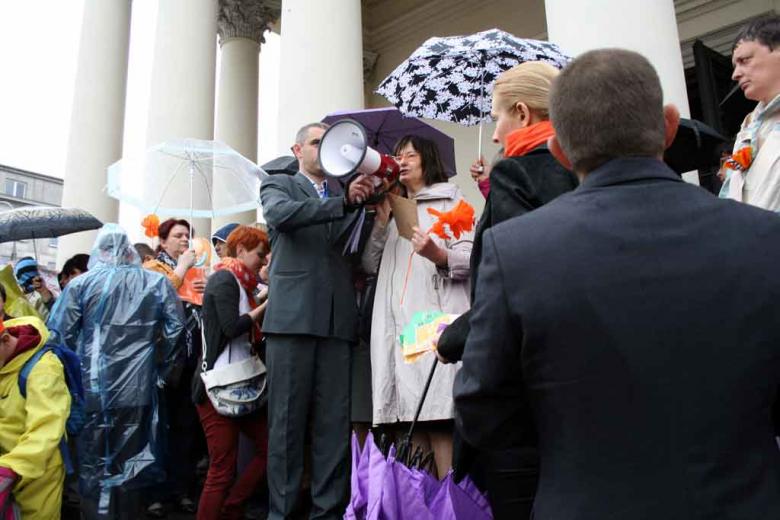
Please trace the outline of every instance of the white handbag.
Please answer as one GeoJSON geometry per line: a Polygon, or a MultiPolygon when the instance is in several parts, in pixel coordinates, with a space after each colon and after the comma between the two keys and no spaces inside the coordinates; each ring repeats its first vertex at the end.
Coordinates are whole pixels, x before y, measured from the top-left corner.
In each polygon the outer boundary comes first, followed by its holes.
{"type": "Polygon", "coordinates": [[[243,360],[210,370],[206,370],[204,361],[201,376],[209,399],[217,412],[221,415],[229,417],[239,417],[254,412],[266,404],[267,396],[266,388],[267,384],[267,375],[265,366],[258,356],[254,355],[243,360]]]}

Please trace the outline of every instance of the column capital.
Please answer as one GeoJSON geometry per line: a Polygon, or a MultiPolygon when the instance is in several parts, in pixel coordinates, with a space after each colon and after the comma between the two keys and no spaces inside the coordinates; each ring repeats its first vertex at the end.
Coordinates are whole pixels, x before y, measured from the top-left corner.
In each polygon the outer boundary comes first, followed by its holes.
{"type": "Polygon", "coordinates": [[[219,6],[217,22],[220,47],[226,41],[233,38],[245,38],[260,44],[265,43],[264,32],[281,16],[281,0],[219,0],[219,6]]]}

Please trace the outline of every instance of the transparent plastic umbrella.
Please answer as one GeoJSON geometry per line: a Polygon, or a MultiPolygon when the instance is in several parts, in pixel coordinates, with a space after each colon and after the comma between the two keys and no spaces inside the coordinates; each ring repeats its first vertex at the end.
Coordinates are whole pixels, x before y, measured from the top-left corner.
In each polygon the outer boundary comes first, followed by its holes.
{"type": "Polygon", "coordinates": [[[177,139],[152,146],[141,156],[121,159],[108,168],[107,192],[110,196],[148,212],[163,216],[187,216],[191,218],[213,218],[257,209],[260,205],[259,191],[262,180],[268,175],[263,169],[222,142],[193,139],[177,139]]]}

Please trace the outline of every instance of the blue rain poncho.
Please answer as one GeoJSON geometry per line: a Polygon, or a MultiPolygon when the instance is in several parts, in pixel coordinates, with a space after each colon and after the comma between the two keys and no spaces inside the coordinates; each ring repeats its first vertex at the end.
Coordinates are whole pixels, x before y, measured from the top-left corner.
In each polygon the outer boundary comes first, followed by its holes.
{"type": "Polygon", "coordinates": [[[177,340],[183,329],[183,316],[180,301],[170,283],[163,275],[142,269],[139,257],[122,228],[114,224],[107,224],[100,230],[91,254],[88,272],[72,280],[56,303],[48,323],[50,329],[58,331],[64,343],[80,355],[86,399],[87,423],[76,439],[78,451],[80,488],[82,495],[98,502],[101,512],[107,512],[112,489],[121,485],[123,489],[144,487],[163,479],[161,425],[157,390],[178,358],[177,340]]]}

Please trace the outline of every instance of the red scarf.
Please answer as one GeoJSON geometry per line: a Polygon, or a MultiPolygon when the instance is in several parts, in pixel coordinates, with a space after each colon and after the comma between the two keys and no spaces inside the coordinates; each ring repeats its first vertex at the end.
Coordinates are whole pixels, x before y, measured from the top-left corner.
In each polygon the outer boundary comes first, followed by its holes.
{"type": "MultiPolygon", "coordinates": [[[[227,270],[234,274],[245,291],[247,295],[250,307],[253,309],[257,307],[254,295],[258,282],[256,277],[243,262],[235,258],[229,257],[225,257],[214,267],[214,271],[227,270]]],[[[262,332],[259,323],[253,321],[252,342],[259,341],[262,337],[262,332]]]]}
{"type": "Polygon", "coordinates": [[[504,157],[513,157],[522,156],[547,141],[549,137],[555,136],[555,133],[551,122],[547,120],[516,130],[507,135],[504,157]]]}

